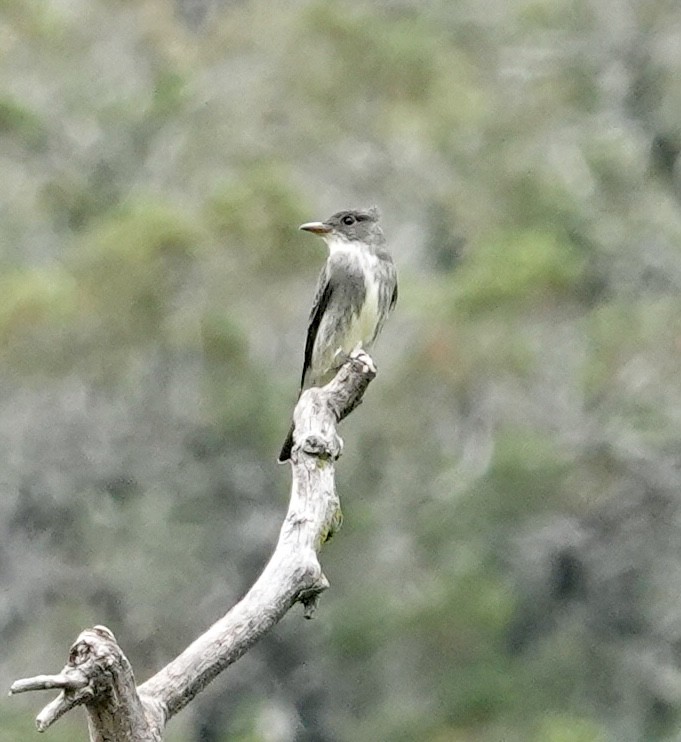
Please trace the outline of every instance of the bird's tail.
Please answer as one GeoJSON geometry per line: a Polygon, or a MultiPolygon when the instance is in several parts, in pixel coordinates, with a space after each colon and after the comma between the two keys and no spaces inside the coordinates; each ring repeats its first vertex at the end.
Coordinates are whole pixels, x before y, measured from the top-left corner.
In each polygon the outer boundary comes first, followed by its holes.
{"type": "Polygon", "coordinates": [[[292,423],[284,443],[278,457],[278,463],[284,463],[291,459],[291,453],[293,445],[293,440],[294,424],[292,423]]]}

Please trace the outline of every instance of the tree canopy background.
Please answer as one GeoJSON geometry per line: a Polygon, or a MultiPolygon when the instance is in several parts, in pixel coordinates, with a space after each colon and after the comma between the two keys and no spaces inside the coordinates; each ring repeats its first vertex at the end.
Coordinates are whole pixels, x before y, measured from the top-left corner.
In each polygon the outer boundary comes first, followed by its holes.
{"type": "MultiPolygon", "coordinates": [[[[174,742],[376,742],[594,742],[674,739],[681,699],[681,435],[681,10],[676,2],[620,0],[355,1],[99,0],[0,0],[0,625],[2,682],[63,666],[68,646],[82,627],[103,622],[115,632],[141,681],[181,650],[245,591],[271,550],[287,502],[288,470],[274,464],[294,403],[309,303],[325,246],[295,228],[346,207],[379,205],[400,274],[400,302],[375,351],[380,374],[360,410],[345,423],[346,449],[337,471],[346,525],[322,556],[331,586],[313,623],[292,615],[213,685],[168,729],[174,742]]],[[[32,739],[36,698],[0,700],[0,742],[32,739]]],[[[67,717],[48,733],[55,742],[86,738],[82,720],[67,717]]]]}

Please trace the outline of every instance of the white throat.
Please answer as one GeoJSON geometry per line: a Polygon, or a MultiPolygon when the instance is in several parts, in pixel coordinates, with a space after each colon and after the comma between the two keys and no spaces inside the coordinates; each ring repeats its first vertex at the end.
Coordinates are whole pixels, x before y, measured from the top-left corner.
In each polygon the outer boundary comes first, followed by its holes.
{"type": "Polygon", "coordinates": [[[337,235],[329,235],[324,238],[329,250],[330,255],[340,252],[354,252],[355,250],[351,242],[337,235]]]}

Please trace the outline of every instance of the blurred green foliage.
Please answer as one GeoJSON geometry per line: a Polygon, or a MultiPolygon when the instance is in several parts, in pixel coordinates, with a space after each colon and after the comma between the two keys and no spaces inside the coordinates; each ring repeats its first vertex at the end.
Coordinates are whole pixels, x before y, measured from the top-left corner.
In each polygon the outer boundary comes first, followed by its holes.
{"type": "Polygon", "coordinates": [[[458,296],[457,308],[473,312],[500,309],[506,311],[513,310],[514,306],[526,307],[530,305],[564,300],[564,294],[574,292],[583,272],[583,259],[566,239],[561,241],[556,235],[524,232],[519,234],[506,233],[488,239],[477,247],[458,272],[454,280],[458,296]]]}
{"type": "Polygon", "coordinates": [[[291,187],[289,174],[274,162],[256,162],[242,165],[231,182],[221,184],[208,200],[207,219],[219,241],[228,242],[239,254],[239,259],[242,264],[241,270],[251,270],[278,275],[283,271],[295,271],[305,264],[306,253],[291,252],[291,227],[303,221],[304,215],[299,195],[291,187]]]}
{"type": "MultiPolygon", "coordinates": [[[[168,740],[516,742],[652,742],[672,739],[678,724],[678,475],[665,465],[678,449],[681,421],[678,89],[681,12],[674,3],[535,2],[433,3],[299,0],[286,4],[176,0],[51,2],[0,1],[0,261],[0,449],[4,463],[0,506],[0,636],[6,649],[2,680],[59,669],[78,630],[96,622],[112,626],[142,680],[182,649],[244,592],[267,560],[285,509],[288,474],[273,463],[295,400],[309,302],[325,248],[296,226],[346,207],[378,203],[399,268],[401,301],[376,350],[380,373],[361,408],[343,426],[347,446],[336,475],[346,521],[322,555],[332,586],[313,624],[293,614],[169,726],[168,740]]],[[[0,704],[0,741],[30,738],[37,699],[11,699],[0,704]]],[[[56,741],[86,738],[81,717],[61,720],[49,734],[56,741]]]]}
{"type": "Polygon", "coordinates": [[[31,111],[12,100],[6,98],[0,101],[0,134],[7,137],[15,137],[20,144],[30,149],[43,149],[47,143],[47,131],[39,117],[31,111]]]}
{"type": "Polygon", "coordinates": [[[415,7],[403,15],[397,14],[390,18],[355,5],[323,3],[311,3],[304,12],[298,38],[293,39],[297,50],[292,63],[304,66],[305,74],[296,67],[294,85],[299,85],[307,98],[317,105],[321,120],[334,119],[337,124],[355,129],[363,124],[368,127],[367,134],[382,137],[429,137],[438,145],[452,135],[453,128],[475,122],[481,111],[480,93],[472,83],[473,71],[468,61],[436,26],[421,16],[415,7]]]}

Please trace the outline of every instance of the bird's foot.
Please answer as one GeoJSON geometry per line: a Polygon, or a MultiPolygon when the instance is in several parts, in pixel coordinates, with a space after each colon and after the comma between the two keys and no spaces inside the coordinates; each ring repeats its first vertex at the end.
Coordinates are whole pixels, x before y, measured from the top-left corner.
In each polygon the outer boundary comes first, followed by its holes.
{"type": "Polygon", "coordinates": [[[353,360],[360,362],[364,366],[366,370],[376,373],[376,367],[372,359],[363,348],[361,343],[357,343],[349,353],[340,348],[335,352],[332,370],[336,372],[347,362],[353,360]]]}
{"type": "Polygon", "coordinates": [[[375,375],[377,372],[376,366],[373,360],[364,350],[361,345],[357,345],[349,355],[350,360],[358,362],[362,364],[364,374],[365,373],[370,372],[375,375]]]}

